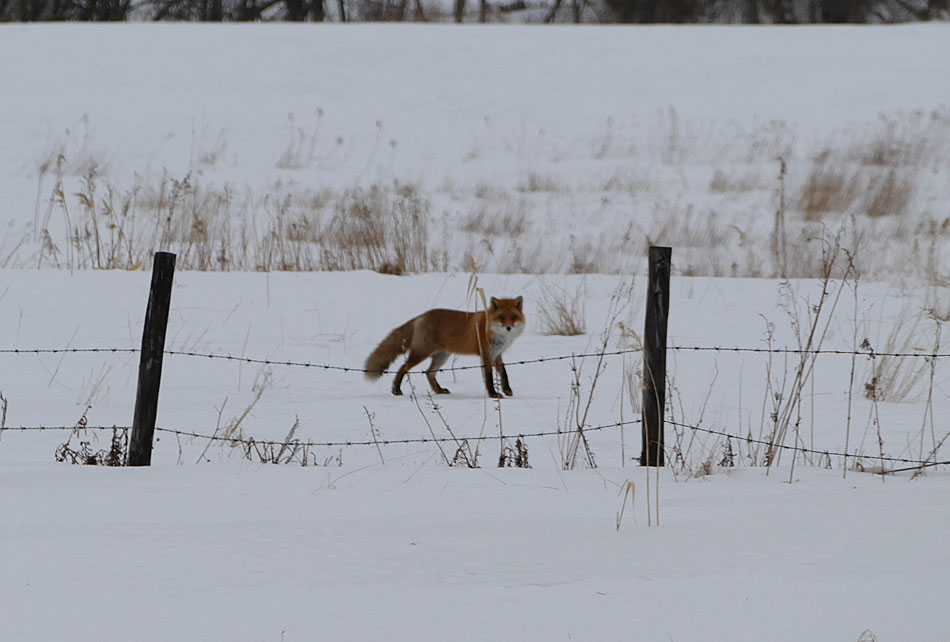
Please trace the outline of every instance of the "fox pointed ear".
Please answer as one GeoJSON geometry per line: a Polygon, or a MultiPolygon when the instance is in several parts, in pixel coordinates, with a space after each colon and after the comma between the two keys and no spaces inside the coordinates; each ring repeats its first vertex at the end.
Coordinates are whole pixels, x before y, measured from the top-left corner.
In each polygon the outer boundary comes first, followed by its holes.
{"type": "Polygon", "coordinates": [[[522,296],[518,296],[515,300],[515,305],[518,310],[522,310],[523,298],[522,296]]]}
{"type": "Polygon", "coordinates": [[[493,310],[497,310],[499,306],[498,301],[496,297],[491,297],[490,301],[491,307],[493,310]]]}

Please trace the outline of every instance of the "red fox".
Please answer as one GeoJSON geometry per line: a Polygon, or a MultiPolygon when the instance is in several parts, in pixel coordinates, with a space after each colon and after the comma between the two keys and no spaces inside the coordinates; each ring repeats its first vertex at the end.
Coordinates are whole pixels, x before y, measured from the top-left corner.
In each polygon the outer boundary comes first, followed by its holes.
{"type": "Polygon", "coordinates": [[[487,394],[495,399],[501,397],[494,387],[492,365],[498,370],[504,395],[513,395],[501,355],[523,331],[525,322],[522,306],[523,298],[492,298],[488,310],[473,313],[447,309],[432,309],[412,319],[391,331],[368,357],[364,368],[368,379],[376,380],[400,354],[408,352],[407,360],[399,369],[393,381],[392,390],[393,395],[401,395],[401,381],[408,371],[430,356],[432,360],[425,374],[435,394],[449,394],[448,390],[438,384],[435,373],[444,365],[450,354],[477,355],[481,357],[487,394]]]}

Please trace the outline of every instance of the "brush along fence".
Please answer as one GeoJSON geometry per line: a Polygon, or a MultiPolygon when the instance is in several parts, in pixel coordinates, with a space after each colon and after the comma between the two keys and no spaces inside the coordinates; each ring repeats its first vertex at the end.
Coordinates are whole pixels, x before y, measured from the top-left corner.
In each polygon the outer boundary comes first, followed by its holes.
{"type": "MultiPolygon", "coordinates": [[[[568,429],[551,431],[526,432],[515,435],[482,435],[447,437],[422,437],[399,439],[349,440],[331,440],[327,441],[301,440],[284,441],[202,434],[194,431],[155,426],[155,432],[211,442],[219,442],[223,444],[288,448],[340,448],[422,444],[456,443],[533,438],[569,435],[572,431],[568,429]]],[[[814,449],[795,444],[780,444],[746,435],[733,434],[725,430],[687,424],[673,420],[667,420],[666,424],[694,432],[712,435],[724,438],[729,442],[760,445],[770,449],[793,451],[799,454],[817,456],[830,462],[832,458],[840,460],[846,465],[847,460],[861,462],[860,467],[869,471],[876,462],[881,465],[873,468],[874,472],[891,474],[950,464],[950,460],[939,460],[933,457],[925,460],[883,455],[864,455],[825,449],[814,449]],[[905,464],[903,468],[884,468],[884,464],[905,464]]],[[[2,426],[0,431],[45,432],[95,431],[130,431],[132,427],[128,425],[38,425],[34,426],[2,426]]],[[[587,433],[611,430],[643,423],[640,418],[625,421],[584,427],[583,431],[587,433]]]]}
{"type": "MultiPolygon", "coordinates": [[[[773,439],[759,439],[749,433],[741,435],[722,427],[711,428],[665,418],[666,426],[724,438],[731,449],[731,443],[763,446],[767,452],[788,451],[823,459],[829,462],[833,459],[843,462],[862,462],[859,467],[892,473],[950,464],[950,460],[937,459],[935,454],[927,459],[875,455],[809,448],[799,443],[780,443],[773,439]]],[[[405,439],[341,440],[318,441],[312,440],[281,441],[249,438],[236,438],[167,427],[154,426],[155,432],[200,440],[235,445],[278,447],[327,448],[371,447],[395,445],[476,442],[499,439],[505,440],[568,435],[572,431],[568,428],[515,434],[432,437],[421,437],[405,439]]],[[[785,347],[761,347],[675,345],[666,347],[669,351],[689,352],[742,353],[769,355],[818,355],[939,359],[950,358],[949,352],[880,352],[822,349],[804,350],[785,347]]],[[[224,354],[170,350],[163,350],[166,357],[217,360],[236,363],[303,368],[318,371],[358,374],[366,372],[362,368],[327,363],[259,358],[224,354]]],[[[15,356],[58,354],[136,354],[139,349],[122,347],[64,348],[0,348],[0,355],[15,356]]],[[[642,353],[640,349],[617,350],[566,354],[513,361],[508,366],[527,366],[588,358],[613,357],[642,353]]],[[[131,431],[132,425],[78,425],[62,425],[0,426],[1,431],[131,431]]],[[[641,419],[583,427],[584,432],[600,432],[643,423],[641,419]]],[[[460,371],[480,368],[479,364],[445,367],[444,371],[460,371]]]]}

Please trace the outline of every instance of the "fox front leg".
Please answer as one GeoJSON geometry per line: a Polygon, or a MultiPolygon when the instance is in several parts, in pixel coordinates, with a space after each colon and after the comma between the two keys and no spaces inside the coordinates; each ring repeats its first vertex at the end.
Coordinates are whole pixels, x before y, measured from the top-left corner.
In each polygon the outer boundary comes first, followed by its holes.
{"type": "Polygon", "coordinates": [[[503,396],[497,392],[494,386],[493,374],[492,369],[492,365],[488,358],[483,358],[483,369],[487,394],[492,398],[500,398],[503,396]]]}
{"type": "Polygon", "coordinates": [[[500,355],[495,361],[495,366],[499,375],[503,393],[508,396],[513,396],[513,392],[510,386],[505,366],[500,355]]]}

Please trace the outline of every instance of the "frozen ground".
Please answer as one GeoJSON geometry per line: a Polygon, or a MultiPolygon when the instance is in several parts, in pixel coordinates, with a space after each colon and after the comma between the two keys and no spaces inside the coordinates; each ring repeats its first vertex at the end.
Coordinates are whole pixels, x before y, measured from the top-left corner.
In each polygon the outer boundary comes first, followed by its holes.
{"type": "MultiPolygon", "coordinates": [[[[823,347],[851,351],[866,338],[875,351],[932,352],[938,327],[925,310],[948,318],[950,86],[945,80],[950,41],[946,24],[879,28],[435,28],[423,26],[0,25],[0,57],[23,62],[0,66],[0,224],[0,384],[7,426],[127,425],[131,420],[138,355],[126,353],[9,353],[11,349],[139,347],[149,270],[10,269],[101,264],[135,266],[171,207],[186,229],[165,239],[182,260],[247,257],[245,266],[319,256],[300,227],[323,233],[339,204],[376,185],[382,205],[416,203],[428,222],[426,273],[396,278],[370,272],[178,272],[173,295],[167,349],[358,368],[386,331],[430,306],[472,307],[465,294],[472,265],[488,295],[524,294],[529,323],[509,362],[595,351],[606,326],[608,351],[625,347],[616,322],[642,329],[645,245],[655,241],[675,247],[669,342],[675,345],[763,347],[771,323],[774,345],[796,347],[794,322],[807,324],[821,291],[814,279],[712,278],[776,274],[775,213],[781,203],[778,155],[785,159],[790,276],[813,276],[817,255],[840,225],[862,269],[830,311],[823,347]],[[580,300],[587,333],[573,338],[542,335],[540,317],[552,290],[580,300]],[[133,207],[120,236],[114,209],[131,194],[133,207]],[[92,240],[97,230],[116,253],[101,263],[92,240]],[[613,316],[610,296],[628,291],[629,303],[613,316]],[[188,175],[187,199],[167,196],[188,175]],[[591,270],[641,276],[570,275],[591,270]],[[285,244],[258,245],[272,231],[285,244]]],[[[759,447],[705,432],[668,427],[669,467],[649,481],[634,461],[641,447],[636,425],[588,432],[596,469],[564,470],[565,437],[527,437],[531,470],[497,469],[499,440],[479,441],[480,470],[447,467],[434,443],[309,448],[306,466],[261,464],[261,450],[160,432],[151,470],[90,468],[54,462],[56,447],[92,439],[91,432],[5,430],[0,437],[0,636],[12,640],[485,640],[743,640],[942,641],[950,636],[945,587],[948,478],[946,466],[885,477],[843,469],[841,459],[785,455],[768,473],[759,447]],[[635,482],[634,502],[616,525],[628,479],[635,482]]],[[[205,435],[223,431],[246,438],[313,442],[368,441],[391,440],[449,436],[414,375],[419,405],[351,372],[169,355],[165,360],[158,426],[205,435]]],[[[802,392],[800,419],[785,443],[855,455],[920,459],[942,442],[950,405],[949,358],[890,369],[903,394],[874,402],[863,393],[874,375],[870,358],[822,354],[802,392]]],[[[678,351],[670,353],[670,415],[679,422],[754,438],[767,434],[777,386],[786,387],[797,363],[779,356],[678,351]]],[[[476,370],[443,373],[439,412],[456,436],[513,435],[569,429],[573,375],[569,359],[509,367],[515,397],[489,404],[476,370]]],[[[637,417],[638,358],[611,356],[594,386],[594,359],[579,362],[581,401],[591,395],[589,427],[637,417]]]]}
{"type": "MultiPolygon", "coordinates": [[[[647,515],[647,478],[633,462],[640,445],[634,426],[622,437],[617,429],[589,434],[598,469],[561,470],[562,445],[556,437],[526,439],[532,470],[497,469],[498,441],[482,443],[480,470],[446,467],[434,444],[312,449],[309,467],[248,462],[241,448],[160,434],[151,470],[94,469],[53,463],[53,452],[69,433],[4,432],[0,441],[0,549],[0,630],[11,639],[235,640],[374,639],[514,639],[857,640],[869,628],[878,640],[944,640],[950,626],[943,604],[948,475],[936,469],[911,482],[908,474],[881,477],[798,463],[790,479],[789,458],[769,473],[738,456],[735,469],[712,467],[712,475],[690,478],[710,452],[720,462],[723,440],[687,430],[686,466],[664,471],[659,480],[660,528],[654,527],[657,479],[651,477],[651,516],[647,515]],[[627,504],[619,532],[615,527],[627,479],[636,482],[635,505],[627,504]]],[[[405,318],[431,305],[464,306],[465,276],[392,277],[363,272],[330,274],[177,274],[167,348],[358,367],[379,337],[405,318]]],[[[371,385],[358,374],[169,356],[166,360],[158,425],[209,434],[243,414],[263,380],[263,395],[240,426],[244,437],[281,439],[299,417],[298,439],[319,441],[372,439],[364,408],[372,412],[381,439],[418,438],[431,434],[413,401],[388,395],[388,379],[371,385]]],[[[137,345],[147,290],[147,272],[5,271],[0,332],[15,347],[121,347],[137,345]]],[[[8,399],[7,425],[74,424],[84,412],[91,426],[129,423],[137,364],[134,354],[4,355],[3,395],[8,399]]],[[[673,280],[671,344],[757,345],[763,333],[763,315],[775,323],[778,344],[791,340],[775,281],[683,278],[673,280]]],[[[678,391],[677,416],[712,427],[758,433],[765,374],[764,357],[675,353],[669,373],[678,391]]],[[[505,433],[556,430],[563,423],[572,375],[566,361],[510,367],[515,396],[501,403],[505,433]]],[[[818,361],[819,383],[809,394],[803,431],[818,448],[842,448],[849,358],[827,356],[818,361]]],[[[593,347],[594,337],[548,337],[537,334],[540,283],[536,277],[488,275],[480,283],[492,293],[525,293],[530,328],[509,353],[509,361],[584,351],[593,347]]],[[[497,414],[473,370],[441,375],[454,394],[438,401],[457,437],[498,433],[497,414]]],[[[919,389],[910,400],[879,408],[886,454],[916,457],[925,405],[919,389]]],[[[914,293],[867,285],[861,300],[871,341],[886,333],[898,311],[923,302],[914,293]]],[[[598,334],[620,279],[613,277],[547,277],[565,288],[584,288],[589,336],[598,334]]],[[[617,421],[624,378],[621,357],[612,357],[596,388],[590,424],[617,421]]],[[[867,425],[870,402],[856,394],[852,453],[867,425]]],[[[632,327],[642,326],[641,278],[622,320],[632,327]]],[[[850,345],[849,309],[837,321],[828,347],[850,345]]],[[[942,365],[936,383],[937,417],[947,413],[947,371],[942,365]]],[[[449,434],[422,400],[423,411],[439,437],[449,434]]],[[[808,280],[794,285],[800,297],[815,293],[808,280]]],[[[587,359],[581,379],[586,395],[593,366],[587,359]]],[[[862,451],[878,454],[874,428],[862,451]]],[[[857,387],[867,374],[862,360],[857,387]]]]}
{"type": "Polygon", "coordinates": [[[252,465],[115,470],[9,465],[0,468],[0,504],[6,517],[0,526],[3,616],[0,629],[8,639],[53,640],[371,640],[517,639],[522,640],[856,640],[869,628],[879,640],[943,641],[950,627],[945,607],[947,478],[888,481],[807,469],[793,486],[754,469],[681,484],[662,479],[661,528],[647,528],[642,506],[615,531],[618,488],[632,471],[466,470],[394,462],[357,471],[252,465]]]}

